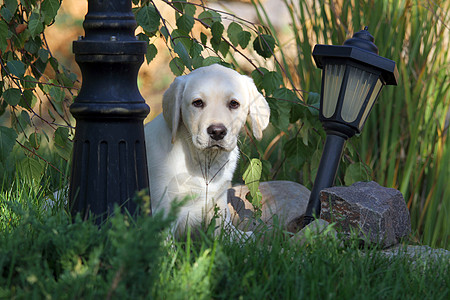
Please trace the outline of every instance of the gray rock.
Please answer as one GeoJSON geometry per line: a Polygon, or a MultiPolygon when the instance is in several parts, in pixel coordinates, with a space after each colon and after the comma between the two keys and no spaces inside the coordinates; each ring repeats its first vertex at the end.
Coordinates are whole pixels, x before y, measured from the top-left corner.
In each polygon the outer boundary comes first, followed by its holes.
{"type": "Polygon", "coordinates": [[[392,258],[403,255],[409,258],[414,261],[425,261],[425,262],[429,260],[433,261],[440,262],[441,258],[444,262],[450,263],[450,251],[443,249],[435,249],[425,245],[396,245],[390,248],[382,250],[380,253],[388,257],[388,258],[392,258]]]}
{"type": "Polygon", "coordinates": [[[320,218],[330,222],[335,222],[337,230],[347,236],[354,232],[358,233],[359,237],[366,242],[376,244],[380,244],[385,248],[397,244],[401,238],[406,237],[411,231],[411,226],[409,213],[404,199],[401,193],[396,189],[382,187],[375,182],[358,182],[349,187],[334,187],[326,189],[320,192],[321,208],[320,218]]]}
{"type": "MultiPolygon", "coordinates": [[[[275,218],[277,218],[277,223],[284,229],[291,232],[297,232],[299,228],[300,217],[304,214],[309,198],[310,191],[305,187],[299,183],[287,181],[270,181],[266,182],[261,182],[259,186],[262,196],[262,210],[261,221],[269,226],[273,225],[275,218]]],[[[247,193],[250,193],[246,185],[239,185],[228,190],[228,205],[230,209],[233,225],[242,230],[250,230],[254,231],[259,225],[253,218],[254,209],[252,204],[246,198],[247,193]]]]}

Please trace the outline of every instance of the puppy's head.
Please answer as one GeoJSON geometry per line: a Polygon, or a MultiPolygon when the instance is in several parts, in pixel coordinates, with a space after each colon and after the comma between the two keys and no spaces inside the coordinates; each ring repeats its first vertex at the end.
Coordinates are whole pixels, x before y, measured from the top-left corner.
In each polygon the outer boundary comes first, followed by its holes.
{"type": "Polygon", "coordinates": [[[258,91],[251,78],[240,74],[233,70],[217,64],[197,69],[187,75],[177,77],[163,96],[163,115],[172,133],[172,142],[176,139],[177,131],[180,125],[184,125],[190,134],[195,147],[201,150],[210,148],[231,151],[236,147],[239,132],[244,125],[248,117],[255,137],[261,140],[263,131],[269,123],[270,109],[265,99],[258,91]]]}

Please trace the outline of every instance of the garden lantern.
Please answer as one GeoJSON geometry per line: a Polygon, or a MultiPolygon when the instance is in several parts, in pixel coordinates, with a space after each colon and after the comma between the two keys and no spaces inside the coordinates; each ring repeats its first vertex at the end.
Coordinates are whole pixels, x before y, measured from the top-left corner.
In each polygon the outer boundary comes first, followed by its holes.
{"type": "Polygon", "coordinates": [[[384,85],[397,85],[398,73],[395,62],[378,55],[378,47],[373,43],[374,39],[367,27],[356,33],[341,46],[325,45],[316,45],[312,54],[318,68],[322,68],[322,84],[320,102],[320,112],[319,117],[326,132],[326,141],[313,187],[303,222],[304,227],[313,220],[314,216],[319,217],[320,213],[320,205],[319,194],[322,189],[332,186],[335,178],[346,140],[360,133],[369,114],[384,85]]]}

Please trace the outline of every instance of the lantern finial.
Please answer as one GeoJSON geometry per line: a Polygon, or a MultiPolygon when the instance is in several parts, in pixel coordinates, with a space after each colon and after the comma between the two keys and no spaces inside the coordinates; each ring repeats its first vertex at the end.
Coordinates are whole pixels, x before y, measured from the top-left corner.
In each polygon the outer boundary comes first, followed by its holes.
{"type": "Polygon", "coordinates": [[[348,46],[356,47],[376,54],[378,55],[378,49],[376,45],[374,43],[374,37],[370,34],[368,30],[368,26],[365,26],[364,29],[354,34],[352,38],[345,41],[343,45],[348,46]]]}

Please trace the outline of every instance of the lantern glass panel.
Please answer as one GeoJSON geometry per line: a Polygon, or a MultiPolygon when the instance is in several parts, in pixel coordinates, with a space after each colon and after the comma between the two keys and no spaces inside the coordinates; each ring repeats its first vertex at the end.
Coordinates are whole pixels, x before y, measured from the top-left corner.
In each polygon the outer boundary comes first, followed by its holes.
{"type": "Polygon", "coordinates": [[[380,79],[378,79],[371,95],[367,105],[365,109],[364,113],[360,121],[358,128],[361,129],[362,129],[363,126],[373,105],[376,100],[383,85],[380,79]]]}
{"type": "Polygon", "coordinates": [[[347,65],[329,64],[325,64],[324,78],[323,97],[322,113],[325,118],[331,118],[335,112],[337,103],[345,71],[347,65]]]}
{"type": "Polygon", "coordinates": [[[372,73],[350,66],[349,67],[349,72],[346,90],[345,91],[342,109],[341,114],[342,119],[346,122],[351,123],[355,121],[361,109],[363,104],[367,97],[372,85],[376,83],[378,76],[372,73]]]}

